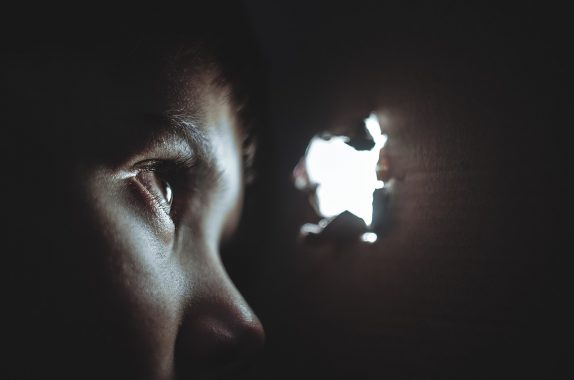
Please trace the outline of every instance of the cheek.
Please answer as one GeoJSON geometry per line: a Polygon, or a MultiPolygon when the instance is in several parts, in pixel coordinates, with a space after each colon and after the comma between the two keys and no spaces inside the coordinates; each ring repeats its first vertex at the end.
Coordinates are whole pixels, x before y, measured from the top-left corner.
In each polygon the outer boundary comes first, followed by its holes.
{"type": "Polygon", "coordinates": [[[88,205],[94,218],[94,222],[101,233],[101,240],[108,243],[111,250],[118,252],[118,256],[127,260],[136,259],[147,266],[154,267],[163,262],[170,256],[173,244],[175,229],[172,221],[165,215],[149,206],[144,189],[134,178],[116,179],[112,174],[100,173],[87,183],[91,201],[88,205]]]}
{"type": "Polygon", "coordinates": [[[184,274],[171,252],[173,237],[166,239],[165,235],[174,236],[154,223],[139,201],[137,192],[121,181],[105,180],[90,181],[91,214],[96,228],[91,247],[94,264],[92,268],[94,280],[98,287],[96,296],[100,310],[94,312],[102,315],[111,338],[124,355],[135,360],[147,359],[148,365],[142,366],[151,371],[167,371],[173,357],[173,349],[180,317],[186,280],[184,274]]]}

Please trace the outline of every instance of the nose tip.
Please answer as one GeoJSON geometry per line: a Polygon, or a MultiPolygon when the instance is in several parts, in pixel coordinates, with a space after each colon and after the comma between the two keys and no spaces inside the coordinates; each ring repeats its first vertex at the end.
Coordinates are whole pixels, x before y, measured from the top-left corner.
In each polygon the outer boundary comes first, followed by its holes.
{"type": "Polygon", "coordinates": [[[221,362],[232,361],[239,358],[248,357],[262,347],[264,339],[264,333],[260,322],[252,313],[239,315],[228,315],[224,318],[213,316],[202,317],[195,321],[191,327],[185,333],[191,335],[187,337],[191,343],[187,352],[192,356],[206,360],[212,359],[221,362]]]}
{"type": "Polygon", "coordinates": [[[245,366],[254,355],[262,348],[265,338],[264,330],[259,320],[238,292],[234,288],[224,297],[210,297],[190,306],[190,311],[181,325],[176,346],[176,370],[183,379],[189,376],[195,378],[213,378],[245,366]]]}

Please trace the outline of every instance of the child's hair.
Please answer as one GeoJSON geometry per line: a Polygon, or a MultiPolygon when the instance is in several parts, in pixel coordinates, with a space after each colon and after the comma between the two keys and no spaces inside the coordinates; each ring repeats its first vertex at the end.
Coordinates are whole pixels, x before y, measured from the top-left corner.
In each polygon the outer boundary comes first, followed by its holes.
{"type": "Polygon", "coordinates": [[[85,136],[85,131],[80,128],[84,119],[93,117],[92,105],[109,95],[111,87],[104,87],[102,76],[121,78],[115,82],[129,82],[129,77],[137,78],[162,66],[168,65],[179,71],[193,70],[199,67],[207,68],[216,74],[217,82],[228,90],[244,139],[244,162],[249,180],[253,158],[255,130],[260,123],[259,113],[263,87],[260,55],[244,7],[238,1],[218,1],[214,2],[191,2],[184,6],[165,8],[121,11],[88,12],[71,16],[66,13],[35,18],[27,14],[12,26],[4,25],[6,41],[2,41],[6,55],[0,64],[0,75],[7,97],[10,124],[16,129],[34,129],[33,133],[39,140],[72,146],[78,135],[85,136]]]}

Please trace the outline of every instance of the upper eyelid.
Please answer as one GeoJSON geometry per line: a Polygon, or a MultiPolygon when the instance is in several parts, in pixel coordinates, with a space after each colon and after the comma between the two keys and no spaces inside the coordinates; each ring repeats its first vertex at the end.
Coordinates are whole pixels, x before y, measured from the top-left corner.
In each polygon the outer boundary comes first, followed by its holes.
{"type": "Polygon", "coordinates": [[[161,172],[162,171],[167,171],[177,169],[183,169],[188,170],[193,168],[199,166],[200,162],[196,158],[195,156],[191,155],[188,156],[184,155],[178,156],[176,155],[166,159],[146,159],[146,160],[137,162],[134,166],[138,171],[145,170],[161,172]]]}

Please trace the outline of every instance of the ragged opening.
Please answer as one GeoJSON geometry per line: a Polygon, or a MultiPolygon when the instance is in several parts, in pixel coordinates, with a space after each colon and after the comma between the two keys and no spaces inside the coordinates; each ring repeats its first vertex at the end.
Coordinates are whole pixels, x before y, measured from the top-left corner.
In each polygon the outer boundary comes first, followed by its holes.
{"type": "Polygon", "coordinates": [[[364,233],[369,233],[360,240],[367,242],[376,242],[376,234],[372,230],[374,217],[373,204],[375,191],[385,187],[385,174],[388,164],[382,152],[387,140],[387,135],[382,132],[378,117],[373,113],[362,122],[361,131],[352,137],[347,136],[323,134],[314,136],[309,143],[305,155],[294,170],[295,185],[300,190],[309,192],[311,202],[318,215],[324,219],[317,225],[305,225],[302,229],[303,234],[318,234],[328,226],[330,222],[340,215],[344,214],[348,217],[355,217],[361,219],[357,225],[364,223],[364,233]]]}

